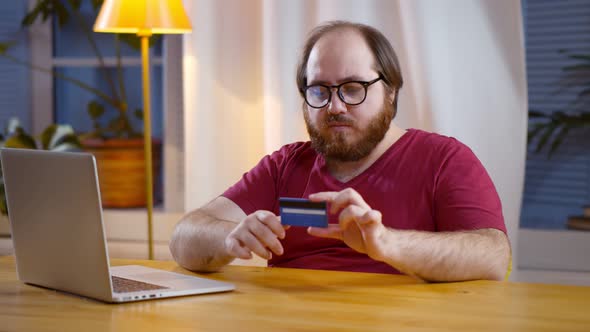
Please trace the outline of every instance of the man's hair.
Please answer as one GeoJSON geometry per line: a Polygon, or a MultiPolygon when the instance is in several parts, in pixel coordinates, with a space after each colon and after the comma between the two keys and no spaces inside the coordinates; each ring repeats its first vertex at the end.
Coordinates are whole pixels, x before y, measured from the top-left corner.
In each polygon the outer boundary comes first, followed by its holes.
{"type": "Polygon", "coordinates": [[[370,26],[358,23],[354,23],[346,21],[329,21],[314,28],[310,33],[303,47],[300,59],[297,67],[296,80],[299,91],[303,98],[303,90],[307,84],[307,76],[306,72],[308,60],[312,49],[320,38],[333,31],[344,29],[351,29],[359,32],[365,40],[375,59],[375,70],[381,75],[386,87],[387,93],[395,92],[395,98],[393,102],[394,116],[397,111],[397,107],[398,93],[403,84],[403,80],[398,58],[392,46],[385,36],[378,30],[370,26]]]}

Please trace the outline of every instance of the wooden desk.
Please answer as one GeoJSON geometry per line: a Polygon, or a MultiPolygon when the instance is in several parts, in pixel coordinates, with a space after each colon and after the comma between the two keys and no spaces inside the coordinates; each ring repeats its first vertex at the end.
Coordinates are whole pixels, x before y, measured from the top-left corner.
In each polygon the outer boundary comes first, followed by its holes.
{"type": "MultiPolygon", "coordinates": [[[[13,257],[0,257],[0,331],[177,331],[359,331],[451,330],[456,331],[590,331],[590,287],[582,287],[483,281],[441,284],[422,284],[408,277],[374,274],[271,268],[228,266],[222,272],[206,275],[211,278],[236,283],[237,290],[232,292],[122,304],[106,304],[54,291],[23,284],[17,281],[13,257]]],[[[134,263],[182,273],[191,273],[179,268],[174,262],[114,260],[113,265],[134,263]]]]}

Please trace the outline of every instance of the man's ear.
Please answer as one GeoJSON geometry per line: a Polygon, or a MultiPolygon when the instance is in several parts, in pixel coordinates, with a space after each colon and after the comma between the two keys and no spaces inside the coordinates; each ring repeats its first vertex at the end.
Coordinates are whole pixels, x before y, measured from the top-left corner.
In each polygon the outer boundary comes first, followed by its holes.
{"type": "Polygon", "coordinates": [[[395,100],[397,97],[397,91],[393,89],[392,88],[392,92],[387,96],[389,104],[393,104],[395,100]]]}

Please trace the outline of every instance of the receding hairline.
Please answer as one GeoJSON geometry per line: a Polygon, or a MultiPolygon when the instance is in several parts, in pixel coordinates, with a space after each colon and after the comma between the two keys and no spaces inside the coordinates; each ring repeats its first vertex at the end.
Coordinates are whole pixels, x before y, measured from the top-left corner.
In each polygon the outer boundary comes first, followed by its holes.
{"type": "Polygon", "coordinates": [[[352,33],[359,37],[362,41],[364,46],[370,55],[371,57],[371,63],[370,68],[379,73],[379,70],[376,57],[370,46],[366,36],[364,34],[360,27],[354,25],[354,23],[350,23],[350,25],[340,25],[331,27],[320,36],[313,44],[310,50],[309,55],[306,60],[304,71],[306,78],[308,74],[309,60],[312,54],[320,42],[328,37],[338,34],[345,34],[347,30],[352,33]]]}

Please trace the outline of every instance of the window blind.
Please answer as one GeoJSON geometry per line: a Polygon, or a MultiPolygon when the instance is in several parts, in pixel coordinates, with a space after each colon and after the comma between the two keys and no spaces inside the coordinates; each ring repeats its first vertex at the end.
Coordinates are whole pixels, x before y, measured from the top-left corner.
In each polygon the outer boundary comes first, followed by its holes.
{"type": "MultiPolygon", "coordinates": [[[[3,132],[8,120],[12,117],[18,117],[25,129],[30,130],[31,121],[30,116],[29,89],[30,82],[29,77],[30,72],[28,67],[23,66],[10,61],[4,58],[0,57],[0,128],[3,132]]],[[[25,61],[29,60],[28,45],[24,34],[20,26],[20,21],[26,12],[27,0],[16,0],[14,1],[4,1],[0,7],[0,41],[4,42],[17,40],[20,42],[10,49],[9,54],[25,61]]]]}
{"type": "MultiPolygon", "coordinates": [[[[548,113],[559,110],[574,110],[572,104],[581,88],[563,88],[564,73],[563,67],[580,63],[581,61],[569,58],[567,54],[581,54],[590,55],[590,0],[528,0],[523,2],[525,29],[526,57],[529,100],[529,109],[548,113]]],[[[536,144],[529,144],[526,164],[525,187],[520,227],[528,228],[559,229],[564,227],[569,215],[582,215],[582,206],[590,204],[590,129],[572,130],[554,155],[549,159],[546,149],[538,154],[534,152],[536,144]]],[[[590,104],[576,104],[578,110],[590,111],[590,104]]],[[[530,119],[529,125],[535,123],[530,119]]]]}

